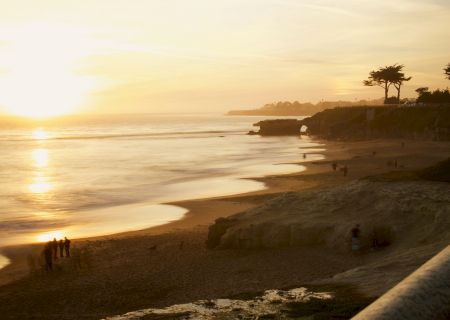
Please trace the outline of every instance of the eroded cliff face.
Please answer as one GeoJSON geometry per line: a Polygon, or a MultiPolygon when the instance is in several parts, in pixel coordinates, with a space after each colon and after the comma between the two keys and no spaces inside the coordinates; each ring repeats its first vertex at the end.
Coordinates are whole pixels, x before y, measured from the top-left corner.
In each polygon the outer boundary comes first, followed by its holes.
{"type": "Polygon", "coordinates": [[[259,131],[255,132],[256,131],[250,131],[249,134],[258,134],[264,136],[270,136],[297,135],[297,136],[301,134],[302,121],[295,119],[275,119],[273,120],[264,120],[254,124],[254,126],[259,127],[259,131]]]}
{"type": "Polygon", "coordinates": [[[379,246],[395,245],[408,247],[450,239],[450,234],[446,231],[450,226],[450,185],[446,183],[421,181],[397,182],[383,182],[357,181],[346,185],[323,191],[297,192],[288,193],[266,202],[261,206],[228,218],[220,218],[210,227],[207,245],[211,248],[225,248],[246,249],[273,248],[289,246],[322,246],[339,250],[349,250],[350,230],[358,223],[361,227],[361,240],[364,248],[369,249],[374,245],[379,246]]]}
{"type": "Polygon", "coordinates": [[[450,107],[388,107],[384,106],[382,107],[351,107],[330,109],[320,112],[309,118],[302,120],[301,124],[307,126],[307,133],[313,135],[328,139],[336,139],[349,140],[383,138],[393,138],[424,139],[450,141],[450,107]]]}

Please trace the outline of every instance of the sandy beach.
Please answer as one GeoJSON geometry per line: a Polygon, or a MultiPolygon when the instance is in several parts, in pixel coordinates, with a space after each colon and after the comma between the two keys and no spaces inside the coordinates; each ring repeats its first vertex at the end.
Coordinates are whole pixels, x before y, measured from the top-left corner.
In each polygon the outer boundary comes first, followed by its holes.
{"type": "MultiPolygon", "coordinates": [[[[143,308],[160,307],[202,299],[240,296],[275,288],[286,288],[312,284],[345,283],[353,285],[364,283],[366,275],[351,270],[360,270],[385,256],[395,254],[391,249],[354,256],[348,251],[313,245],[309,246],[240,250],[234,249],[208,250],[205,245],[209,226],[217,219],[255,208],[287,192],[320,191],[347,184],[364,177],[385,173],[394,170],[386,164],[396,160],[399,166],[398,170],[411,170],[429,166],[450,157],[449,143],[426,141],[406,141],[404,149],[400,140],[376,140],[359,142],[325,142],[325,160],[302,163],[308,170],[294,174],[265,177],[257,180],[264,182],[267,186],[265,190],[232,196],[177,202],[173,204],[190,210],[183,219],[158,227],[108,236],[85,239],[73,240],[73,249],[84,250],[80,269],[73,270],[73,259],[60,259],[60,269],[50,274],[37,274],[29,276],[26,258],[28,253],[41,251],[41,245],[27,245],[4,248],[3,253],[11,260],[11,264],[0,270],[0,313],[4,319],[30,318],[43,319],[96,319],[143,308]],[[348,176],[332,170],[331,165],[334,161],[349,168],[348,176]]],[[[428,250],[415,256],[404,257],[406,263],[404,267],[396,265],[385,273],[392,276],[391,280],[375,285],[374,279],[358,287],[365,296],[378,296],[388,289],[442,248],[443,243],[428,243],[428,250]]]]}

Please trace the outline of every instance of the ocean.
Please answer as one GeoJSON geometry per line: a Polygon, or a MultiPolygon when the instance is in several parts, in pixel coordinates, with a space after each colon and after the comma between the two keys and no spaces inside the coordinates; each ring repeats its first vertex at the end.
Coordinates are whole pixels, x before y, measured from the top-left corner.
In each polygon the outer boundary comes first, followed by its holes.
{"type": "Polygon", "coordinates": [[[301,171],[305,167],[293,163],[302,161],[303,152],[310,153],[307,160],[321,159],[322,146],[307,137],[263,137],[245,134],[253,129],[252,124],[271,117],[228,116],[211,114],[185,114],[181,115],[137,115],[83,116],[67,118],[56,123],[49,122],[44,125],[2,125],[0,131],[0,246],[43,241],[66,236],[72,238],[101,235],[140,229],[163,224],[183,217],[187,209],[165,203],[182,200],[228,195],[265,189],[264,184],[248,178],[301,171]]]}

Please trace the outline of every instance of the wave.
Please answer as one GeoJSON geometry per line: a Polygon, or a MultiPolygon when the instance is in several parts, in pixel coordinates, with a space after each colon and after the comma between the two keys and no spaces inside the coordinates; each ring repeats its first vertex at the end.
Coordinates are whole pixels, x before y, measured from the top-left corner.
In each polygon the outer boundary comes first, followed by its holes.
{"type": "MultiPolygon", "coordinates": [[[[96,134],[88,135],[54,136],[50,136],[43,139],[47,141],[56,140],[71,140],[112,139],[142,138],[150,137],[165,138],[182,138],[183,136],[186,138],[205,135],[225,135],[223,134],[232,135],[242,134],[246,131],[242,131],[218,130],[214,130],[210,131],[190,131],[170,132],[138,133],[122,133],[118,134],[114,133],[96,134]]],[[[27,141],[34,140],[34,137],[20,138],[16,138],[4,137],[0,139],[2,141],[27,141]]]]}

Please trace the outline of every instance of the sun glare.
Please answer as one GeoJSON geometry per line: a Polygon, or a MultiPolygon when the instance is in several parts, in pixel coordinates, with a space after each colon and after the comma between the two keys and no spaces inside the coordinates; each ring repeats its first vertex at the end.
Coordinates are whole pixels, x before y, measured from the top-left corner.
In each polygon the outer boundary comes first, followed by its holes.
{"type": "Polygon", "coordinates": [[[62,239],[64,237],[64,233],[60,230],[55,230],[57,231],[52,231],[41,234],[37,236],[37,241],[40,242],[47,242],[52,240],[55,238],[58,240],[62,239]]]}
{"type": "Polygon", "coordinates": [[[2,51],[0,58],[6,72],[0,79],[1,92],[0,97],[0,103],[9,112],[16,115],[37,118],[44,118],[67,114],[74,110],[82,104],[93,85],[92,78],[76,74],[76,68],[79,60],[88,54],[89,48],[89,42],[85,39],[83,34],[69,29],[60,28],[57,26],[39,25],[10,31],[8,44],[2,51]]]}
{"type": "Polygon", "coordinates": [[[32,132],[32,136],[34,140],[44,140],[48,139],[48,135],[46,131],[40,128],[38,129],[37,129],[32,132]]]}

